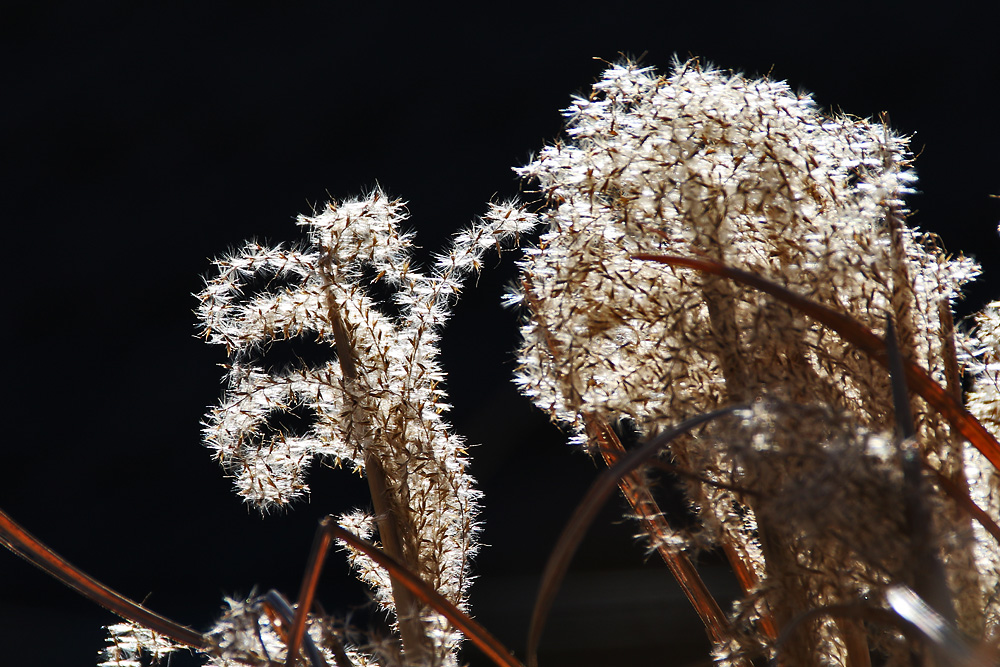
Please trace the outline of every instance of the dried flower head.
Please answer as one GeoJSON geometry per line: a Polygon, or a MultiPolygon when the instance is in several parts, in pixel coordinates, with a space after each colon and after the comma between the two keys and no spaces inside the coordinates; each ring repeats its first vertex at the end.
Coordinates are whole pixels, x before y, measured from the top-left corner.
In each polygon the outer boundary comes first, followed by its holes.
{"type": "Polygon", "coordinates": [[[872,426],[888,423],[884,375],[833,335],[750,290],[632,260],[635,252],[697,253],[768,276],[806,296],[849,313],[875,330],[883,330],[886,313],[898,308],[913,322],[905,333],[906,351],[943,378],[939,311],[978,270],[969,259],[946,259],[902,223],[902,196],[914,181],[905,142],[882,126],[854,118],[823,116],[808,97],[793,94],[785,83],[706,70],[689,61],[667,78],[627,64],[608,69],[589,99],[577,99],[567,111],[569,142],[546,147],[535,161],[518,171],[535,182],[550,204],[545,213],[549,226],[538,247],[523,263],[524,290],[533,316],[525,328],[519,384],[539,405],[568,422],[576,422],[580,413],[633,417],[640,423],[701,411],[722,401],[751,399],[764,390],[791,400],[808,398],[851,410],[872,426]]]}
{"type": "MultiPolygon", "coordinates": [[[[305,247],[290,249],[249,244],[240,252],[215,262],[219,272],[202,291],[199,313],[207,341],[225,346],[231,358],[225,398],[206,418],[205,440],[234,479],[239,495],[263,509],[285,505],[309,492],[304,476],[316,456],[336,465],[346,464],[366,474],[375,514],[343,516],[342,523],[365,536],[377,530],[383,550],[401,561],[452,602],[462,605],[468,581],[467,565],[476,548],[478,494],[467,472],[463,441],[449,432],[437,348],[438,333],[466,277],[479,269],[485,252],[532,228],[532,218],[511,206],[493,206],[483,221],[456,235],[451,249],[437,257],[430,274],[416,269],[410,256],[411,236],[399,229],[406,215],[402,204],[377,191],[367,198],[327,206],[315,215],[298,218],[310,239],[305,247]],[[300,361],[289,367],[268,367],[263,361],[271,347],[302,341],[313,342],[327,353],[321,362],[300,361]],[[377,301],[378,290],[393,294],[389,303],[377,301]]],[[[378,603],[396,614],[409,664],[452,664],[460,636],[442,618],[419,605],[366,555],[352,552],[351,561],[359,576],[375,589],[378,603]]]]}
{"type": "MultiPolygon", "coordinates": [[[[965,343],[971,351],[972,367],[976,374],[966,401],[969,411],[993,433],[1000,433],[1000,302],[994,301],[975,316],[976,327],[965,343]]],[[[989,637],[1000,637],[1000,551],[979,525],[975,526],[978,545],[976,553],[978,570],[983,574],[986,615],[984,633],[989,637]]],[[[966,471],[973,500],[992,517],[1000,517],[1000,473],[984,460],[980,453],[970,449],[967,453],[966,471]]]]}
{"type": "Polygon", "coordinates": [[[143,667],[142,657],[149,657],[155,664],[168,657],[170,653],[181,650],[181,646],[154,631],[131,622],[125,622],[108,626],[108,646],[101,655],[102,662],[98,663],[98,667],[143,667]]]}
{"type": "MultiPolygon", "coordinates": [[[[689,482],[689,498],[701,514],[703,534],[721,542],[732,559],[741,561],[747,592],[781,627],[816,608],[864,599],[889,583],[917,576],[901,553],[910,546],[902,516],[903,489],[899,457],[886,455],[896,421],[887,371],[831,330],[762,293],[722,278],[637,260],[639,252],[699,256],[751,271],[882,333],[888,317],[896,323],[902,353],[955,395],[961,392],[950,305],[979,269],[970,259],[946,257],[933,240],[906,225],[903,198],[914,182],[906,140],[879,123],[821,113],[807,96],[795,94],[782,82],[705,69],[691,60],[666,77],[628,63],[609,68],[587,99],[576,99],[566,112],[568,140],[545,148],[520,174],[538,184],[548,228],[522,263],[520,299],[529,309],[517,378],[521,390],[555,418],[576,428],[580,439],[594,446],[592,424],[630,418],[647,435],[724,405],[762,400],[754,417],[735,426],[728,419],[670,447],[675,462],[718,483],[689,482]]],[[[933,546],[944,558],[962,629],[981,633],[983,587],[973,562],[969,519],[935,491],[927,501],[937,509],[933,546]]],[[[964,483],[965,447],[940,416],[917,398],[911,400],[922,458],[942,475],[964,483]]],[[[860,626],[818,620],[783,648],[792,664],[841,663],[860,626]]]]}

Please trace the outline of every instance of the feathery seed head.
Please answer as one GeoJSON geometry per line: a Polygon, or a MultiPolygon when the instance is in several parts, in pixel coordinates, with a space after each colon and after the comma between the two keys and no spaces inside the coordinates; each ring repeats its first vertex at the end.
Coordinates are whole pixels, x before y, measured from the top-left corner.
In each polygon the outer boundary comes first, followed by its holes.
{"type": "MultiPolygon", "coordinates": [[[[522,285],[532,315],[525,329],[518,383],[539,405],[563,421],[576,422],[582,413],[613,417],[627,413],[643,424],[663,419],[669,422],[728,400],[747,400],[764,390],[791,400],[810,399],[856,412],[870,426],[886,426],[889,407],[883,374],[833,335],[754,292],[711,279],[632,260],[636,252],[696,253],[768,276],[816,300],[849,313],[877,331],[894,301],[903,298],[926,328],[939,329],[937,304],[949,303],[978,269],[969,260],[946,260],[902,224],[902,200],[913,181],[905,139],[892,135],[884,126],[853,118],[823,116],[809,98],[793,94],[785,83],[702,69],[689,61],[667,78],[628,64],[610,68],[588,99],[577,99],[567,111],[569,142],[548,147],[519,174],[536,182],[549,203],[541,246],[523,261],[522,285]],[[903,270],[912,276],[908,285],[898,285],[903,270]]],[[[933,340],[914,340],[914,351],[925,364],[939,352],[933,340]]]]}
{"type": "MultiPolygon", "coordinates": [[[[880,123],[820,113],[810,98],[792,93],[785,83],[704,69],[691,60],[664,77],[627,63],[609,68],[587,99],[576,99],[566,112],[568,140],[548,147],[518,174],[536,183],[547,204],[542,214],[548,224],[536,249],[524,255],[518,300],[528,307],[516,383],[537,405],[582,434],[589,423],[630,417],[646,435],[727,404],[761,400],[760,409],[740,425],[726,419],[670,446],[674,462],[718,484],[689,481],[689,498],[700,511],[704,531],[743,556],[761,583],[751,597],[762,595],[780,627],[810,609],[862,598],[892,582],[917,576],[905,555],[912,547],[903,518],[905,488],[898,455],[886,456],[895,418],[888,373],[829,329],[760,292],[722,279],[633,258],[637,253],[703,256],[762,276],[882,333],[888,315],[895,323],[903,356],[923,367],[951,392],[960,392],[950,309],[962,285],[979,273],[974,261],[946,257],[931,239],[906,226],[903,199],[915,182],[906,141],[880,123]]],[[[967,539],[969,520],[937,490],[925,500],[936,512],[934,549],[947,549],[948,582],[954,590],[980,590],[967,539]]],[[[912,406],[923,456],[945,476],[962,476],[964,446],[939,415],[915,398],[912,406]]],[[[785,650],[792,663],[819,655],[839,665],[845,651],[835,622],[823,620],[785,650]]],[[[974,593],[957,609],[961,626],[970,629],[983,608],[974,593]]]]}
{"type": "Polygon", "coordinates": [[[143,658],[150,659],[157,664],[171,653],[184,648],[169,639],[149,629],[130,622],[124,622],[108,626],[108,647],[101,652],[102,662],[98,663],[98,667],[143,667],[143,658]]]}
{"type": "MultiPolygon", "coordinates": [[[[225,345],[231,359],[226,395],[206,419],[205,441],[234,478],[239,495],[265,510],[297,500],[309,491],[304,477],[316,456],[366,472],[378,516],[351,514],[340,520],[361,535],[370,535],[376,523],[383,542],[393,541],[394,554],[451,601],[463,605],[468,561],[476,548],[478,492],[467,474],[463,440],[451,434],[441,414],[447,411],[437,350],[438,333],[466,276],[479,269],[484,253],[533,228],[534,218],[513,205],[493,205],[485,218],[456,236],[450,249],[438,258],[430,274],[415,268],[410,255],[411,236],[399,229],[406,216],[403,205],[377,191],[367,198],[329,205],[313,216],[299,216],[299,224],[306,228],[310,244],[299,249],[267,248],[251,243],[240,252],[216,262],[218,273],[200,295],[199,314],[207,341],[225,345]],[[320,361],[294,358],[290,368],[263,363],[272,350],[306,338],[322,352],[320,361]],[[380,285],[394,294],[394,304],[379,303],[372,288],[380,285]]],[[[428,611],[420,620],[432,646],[426,658],[434,664],[452,664],[460,635],[441,617],[428,611]]],[[[386,610],[395,611],[399,592],[382,569],[361,553],[352,553],[351,560],[361,578],[376,589],[376,598],[386,610]]]]}

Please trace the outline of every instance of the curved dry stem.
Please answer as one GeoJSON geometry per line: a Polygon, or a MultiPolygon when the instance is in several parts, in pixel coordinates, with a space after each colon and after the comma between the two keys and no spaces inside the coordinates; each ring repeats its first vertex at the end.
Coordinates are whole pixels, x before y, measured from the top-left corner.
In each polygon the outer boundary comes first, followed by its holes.
{"type": "Polygon", "coordinates": [[[398,561],[368,542],[360,538],[338,525],[334,517],[328,517],[320,521],[320,530],[327,532],[333,537],[364,553],[379,565],[386,569],[393,578],[401,583],[414,597],[435,610],[447,619],[489,658],[499,667],[524,667],[507,648],[481,625],[450,601],[432,588],[398,561]]]}
{"type": "MultiPolygon", "coordinates": [[[[726,490],[738,495],[757,497],[765,495],[762,491],[748,488],[738,485],[711,479],[707,476],[690,471],[680,466],[657,459],[649,462],[649,467],[659,469],[670,473],[679,477],[687,478],[708,486],[719,489],[726,490]]],[[[602,450],[602,454],[607,458],[606,450],[602,450]]]]}
{"type": "MultiPolygon", "coordinates": [[[[391,489],[391,483],[379,456],[369,445],[364,451],[365,473],[374,510],[380,539],[387,554],[405,561],[404,528],[399,521],[401,513],[397,496],[391,489]]],[[[406,587],[400,586],[393,576],[390,581],[403,651],[414,662],[419,662],[422,658],[430,655],[430,643],[420,621],[419,607],[406,587]]],[[[356,352],[340,311],[332,295],[332,279],[327,255],[322,264],[328,313],[332,329],[339,363],[345,383],[355,383],[358,377],[356,352]]],[[[296,618],[296,629],[299,639],[304,631],[304,620],[296,618]]],[[[293,664],[294,655],[290,650],[288,665],[293,664]]],[[[307,610],[300,609],[299,616],[303,617],[307,610]]]]}
{"type": "Polygon", "coordinates": [[[179,643],[206,652],[213,648],[207,638],[193,630],[164,617],[127,598],[78,569],[29,533],[0,509],[0,543],[15,553],[87,598],[121,617],[150,629],[179,643]]]}
{"type": "MultiPolygon", "coordinates": [[[[728,278],[767,293],[795,308],[833,330],[843,338],[884,366],[888,365],[885,341],[853,318],[798,295],[779,285],[755,274],[728,266],[714,260],[637,252],[632,258],[662,263],[670,266],[688,268],[728,278]]],[[[994,467],[1000,469],[1000,442],[947,390],[934,381],[924,369],[910,360],[903,360],[903,368],[910,387],[935,409],[964,437],[989,460],[994,467]]]]}
{"type": "Polygon", "coordinates": [[[958,667],[987,667],[997,664],[998,652],[988,645],[971,646],[951,624],[938,614],[915,593],[903,585],[894,585],[886,593],[886,599],[892,611],[872,606],[868,603],[860,602],[827,605],[809,610],[796,616],[783,629],[775,645],[778,652],[802,626],[819,618],[828,617],[857,623],[862,620],[881,626],[893,626],[912,639],[927,641],[942,661],[934,663],[958,667]]]}
{"type": "Polygon", "coordinates": [[[571,561],[586,532],[601,508],[618,487],[621,480],[647,462],[675,438],[701,425],[720,417],[751,408],[748,404],[740,404],[718,409],[690,418],[654,437],[642,446],[631,451],[596,479],[566,524],[553,550],[545,567],[532,615],[527,644],[529,667],[537,666],[537,651],[548,614],[571,561]]]}
{"type": "MultiPolygon", "coordinates": [[[[732,635],[729,620],[708,589],[694,565],[686,555],[668,547],[664,541],[673,531],[667,522],[658,504],[637,474],[633,472],[622,477],[619,482],[619,487],[648,535],[654,547],[665,563],[705,626],[711,641],[715,644],[723,642],[732,635]]],[[[587,429],[593,439],[600,443],[600,451],[608,467],[612,468],[627,452],[614,432],[604,420],[593,419],[587,421],[587,429]]]]}
{"type": "Polygon", "coordinates": [[[954,626],[932,608],[916,593],[902,585],[895,585],[886,590],[886,600],[899,619],[905,622],[907,626],[918,631],[921,636],[930,642],[932,649],[940,658],[939,664],[945,664],[957,667],[988,667],[996,664],[1000,654],[996,649],[984,644],[974,647],[956,630],[954,626]]]}
{"type": "MultiPolygon", "coordinates": [[[[300,588],[295,615],[287,645],[286,667],[291,667],[295,662],[299,647],[306,637],[305,628],[309,609],[312,607],[319,578],[332,542],[332,537],[321,525],[317,532],[300,588]]],[[[355,667],[340,642],[336,641],[331,647],[338,667],[355,667]]]]}

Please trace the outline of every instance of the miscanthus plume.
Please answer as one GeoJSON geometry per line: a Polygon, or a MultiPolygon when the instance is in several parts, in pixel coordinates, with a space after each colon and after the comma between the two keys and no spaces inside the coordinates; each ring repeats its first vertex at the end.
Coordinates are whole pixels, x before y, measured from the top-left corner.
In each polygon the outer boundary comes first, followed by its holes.
{"type": "MultiPolygon", "coordinates": [[[[971,259],[945,255],[934,238],[907,225],[904,198],[915,183],[907,141],[879,122],[822,113],[808,96],[794,93],[785,83],[703,68],[692,60],[665,77],[627,63],[609,68],[590,94],[568,107],[566,139],[547,147],[520,172],[544,197],[546,230],[523,262],[520,289],[513,297],[527,309],[517,382],[537,405],[577,431],[579,441],[603,453],[602,426],[625,419],[646,436],[712,409],[739,403],[752,406],[672,444],[665,456],[682,470],[689,502],[701,521],[695,531],[645,522],[653,548],[670,553],[720,544],[740,575],[746,594],[727,630],[715,634],[717,659],[737,661],[777,646],[783,664],[867,664],[869,647],[879,647],[894,664],[911,664],[898,627],[866,625],[864,612],[844,613],[853,605],[889,608],[884,595],[896,584],[914,586],[922,579],[899,450],[888,371],[835,332],[769,295],[720,277],[637,259],[635,255],[667,254],[704,258],[752,272],[859,322],[882,336],[893,320],[901,353],[956,397],[971,341],[957,344],[950,310],[963,285],[980,271],[971,259]]],[[[924,484],[919,493],[932,523],[924,536],[944,573],[947,605],[937,611],[974,639],[993,636],[997,629],[997,545],[936,485],[924,484]]],[[[934,409],[917,397],[911,400],[919,457],[942,478],[996,504],[994,471],[934,409]]],[[[973,411],[997,428],[996,369],[978,382],[973,411]]],[[[979,320],[989,330],[984,347],[997,350],[995,310],[979,320]]]]}
{"type": "MultiPolygon", "coordinates": [[[[407,215],[402,203],[377,190],[367,198],[331,204],[312,216],[299,216],[309,242],[291,248],[267,247],[254,243],[216,262],[217,272],[200,295],[199,315],[207,341],[225,346],[230,358],[226,396],[207,416],[205,440],[234,481],[236,493],[263,510],[286,505],[308,494],[307,471],[318,459],[365,474],[371,491],[373,512],[355,512],[339,518],[339,523],[365,539],[377,533],[380,546],[453,603],[465,607],[469,560],[476,551],[478,493],[468,472],[463,439],[451,433],[443,415],[448,407],[440,385],[444,378],[438,359],[438,335],[467,277],[480,269],[483,255],[532,227],[531,219],[512,206],[492,206],[486,218],[455,235],[451,248],[436,257],[430,271],[420,271],[411,259],[412,235],[400,228],[407,215]],[[326,348],[328,360],[318,363],[302,361],[278,368],[260,363],[269,347],[301,340],[326,348]]],[[[406,664],[452,665],[461,636],[440,615],[422,605],[365,554],[354,551],[349,558],[359,577],[373,588],[379,605],[396,617],[404,655],[362,655],[351,649],[354,662],[405,660],[406,664]]],[[[265,653],[224,625],[217,631],[226,657],[265,653]],[[252,648],[235,651],[240,641],[252,648]]]]}
{"type": "MultiPolygon", "coordinates": [[[[994,466],[1000,454],[1000,301],[979,315],[971,332],[956,331],[951,307],[980,269],[971,259],[945,254],[935,239],[908,224],[904,197],[914,185],[908,141],[880,122],[827,114],[782,82],[713,70],[690,60],[665,77],[628,63],[610,67],[591,92],[566,110],[566,135],[518,172],[538,195],[536,214],[514,205],[494,206],[424,272],[413,263],[404,207],[379,191],[299,218],[308,240],[292,247],[249,245],[215,263],[216,273],[199,296],[202,334],[229,353],[226,396],[206,417],[205,439],[242,498],[265,512],[308,496],[308,469],[318,460],[364,473],[371,493],[371,509],[340,516],[339,525],[379,546],[448,601],[466,610],[470,559],[476,551],[478,493],[469,475],[463,441],[448,429],[437,338],[465,278],[479,270],[484,253],[546,222],[538,243],[524,252],[517,289],[510,297],[526,314],[515,382],[597,458],[618,466],[655,447],[684,490],[696,520],[678,528],[658,506],[652,476],[634,466],[616,478],[647,539],[681,584],[707,629],[717,664],[842,665],[984,665],[993,662],[1000,625],[1000,479],[994,466]],[[742,585],[743,597],[724,610],[700,580],[692,558],[708,547],[721,549],[742,585]],[[301,343],[327,353],[274,363],[271,351],[301,343]],[[648,442],[629,453],[618,436],[623,424],[648,442]]],[[[384,641],[360,639],[331,617],[311,615],[304,648],[311,664],[455,666],[462,636],[426,598],[417,598],[363,550],[348,549],[350,563],[394,621],[394,636],[384,641]]],[[[213,665],[269,665],[286,658],[292,610],[276,593],[244,601],[231,600],[226,614],[204,638],[213,665]]],[[[160,656],[176,647],[166,638],[133,624],[114,625],[106,665],[133,665],[139,652],[160,656]]],[[[545,614],[536,612],[528,642],[531,666],[545,614]]],[[[492,655],[499,665],[519,664],[501,650],[492,655]]]]}

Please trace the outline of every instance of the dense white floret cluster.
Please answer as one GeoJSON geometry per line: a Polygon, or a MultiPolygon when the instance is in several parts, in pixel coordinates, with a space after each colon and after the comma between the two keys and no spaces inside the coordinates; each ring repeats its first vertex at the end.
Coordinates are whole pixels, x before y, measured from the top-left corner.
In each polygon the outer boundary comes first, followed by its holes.
{"type": "MultiPolygon", "coordinates": [[[[433,269],[426,274],[413,265],[410,254],[411,236],[399,229],[406,216],[403,205],[378,191],[366,198],[328,206],[315,215],[298,218],[308,233],[308,245],[293,249],[248,244],[243,250],[216,262],[218,271],[200,295],[199,314],[207,341],[225,346],[231,358],[225,398],[206,418],[205,441],[233,477],[240,496],[264,509],[285,505],[307,493],[306,471],[317,456],[335,465],[347,464],[367,475],[377,516],[342,518],[351,529],[370,534],[375,524],[384,547],[450,600],[461,605],[468,581],[467,564],[476,547],[478,492],[467,472],[464,445],[441,417],[447,408],[437,350],[438,333],[466,277],[479,269],[484,254],[533,227],[531,216],[512,206],[493,206],[483,220],[455,236],[451,249],[436,257],[433,269]],[[279,368],[262,363],[272,347],[298,339],[326,351],[327,359],[317,363],[303,359],[279,368]],[[374,296],[379,289],[393,294],[389,303],[374,296]]],[[[362,579],[374,587],[377,599],[386,610],[397,611],[396,597],[406,594],[393,587],[388,576],[362,553],[353,553],[352,562],[362,579]]],[[[452,661],[460,635],[435,614],[425,613],[425,635],[434,647],[428,659],[435,664],[452,661]]]]}
{"type": "MultiPolygon", "coordinates": [[[[567,111],[567,139],[547,147],[518,173],[535,184],[547,204],[541,214],[548,227],[523,261],[517,300],[529,309],[516,382],[537,405],[577,431],[579,440],[596,447],[593,425],[626,418],[648,435],[720,406],[758,400],[760,408],[738,423],[722,422],[671,446],[672,461],[712,482],[687,482],[690,500],[703,521],[695,541],[722,543],[747,572],[747,624],[769,613],[780,628],[811,610],[867,599],[892,583],[917,577],[905,555],[912,546],[901,503],[906,490],[892,438],[896,418],[886,370],[833,331],[769,296],[723,278],[639,260],[634,255],[655,253],[702,257],[757,274],[882,334],[893,320],[903,356],[919,365],[955,396],[962,392],[950,310],[962,287],[980,271],[972,260],[946,256],[931,239],[906,225],[903,198],[915,182],[906,141],[881,123],[821,113],[809,97],[792,92],[785,83],[703,68],[692,60],[665,76],[626,63],[608,69],[589,97],[576,99],[567,111]]],[[[960,628],[980,634],[985,602],[981,593],[996,586],[996,569],[980,577],[975,567],[969,517],[937,491],[925,499],[935,510],[935,546],[945,563],[960,628]]],[[[921,456],[941,474],[964,484],[965,444],[936,412],[915,397],[912,402],[921,456]]],[[[859,628],[827,620],[813,623],[783,648],[790,664],[811,664],[817,657],[839,665],[859,628]]]]}

